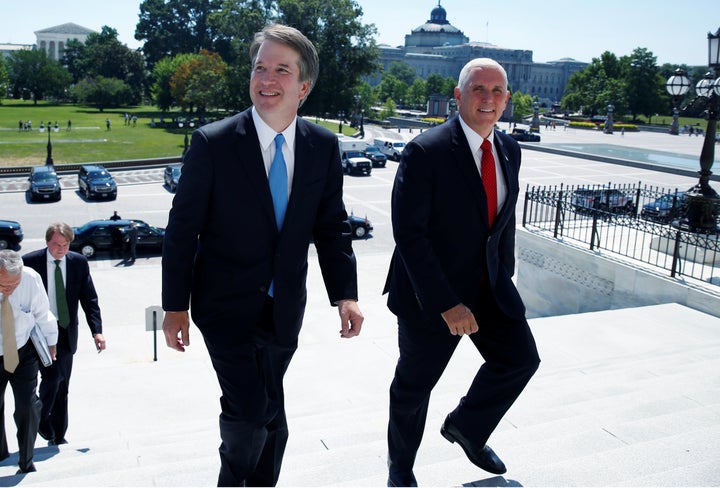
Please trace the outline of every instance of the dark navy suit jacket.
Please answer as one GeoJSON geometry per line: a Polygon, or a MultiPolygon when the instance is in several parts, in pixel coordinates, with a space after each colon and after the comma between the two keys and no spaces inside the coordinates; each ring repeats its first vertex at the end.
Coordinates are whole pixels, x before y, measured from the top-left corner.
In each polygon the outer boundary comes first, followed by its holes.
{"type": "Polygon", "coordinates": [[[521,157],[518,142],[496,130],[494,139],[508,193],[492,229],[489,228],[486,197],[481,178],[459,120],[456,116],[445,123],[419,135],[406,145],[396,176],[392,197],[392,223],[396,244],[385,288],[388,293],[388,306],[395,315],[406,320],[421,321],[444,325],[440,314],[461,302],[472,310],[479,322],[482,316],[476,305],[485,281],[489,284],[496,302],[504,313],[513,318],[524,318],[525,308],[512,280],[515,263],[515,208],[519,192],[518,176],[521,157]]]}
{"type": "Polygon", "coordinates": [[[351,244],[350,229],[342,198],[343,177],[336,135],[298,117],[295,142],[295,170],[284,224],[281,233],[277,228],[268,180],[252,115],[249,109],[234,116],[202,127],[194,132],[190,148],[187,152],[165,235],[162,266],[162,304],[165,311],[181,311],[190,309],[194,323],[206,334],[221,331],[224,335],[232,330],[240,337],[250,332],[257,322],[266,299],[269,285],[274,280],[274,313],[279,341],[294,344],[300,329],[306,303],[306,282],[309,244],[314,241],[330,303],[343,299],[357,299],[356,263],[351,244]]]}
{"type": "MultiPolygon", "coordinates": [[[[76,353],[78,341],[78,305],[82,306],[88,324],[92,334],[102,333],[102,321],[98,298],[90,273],[88,261],[82,254],[70,251],[66,256],[66,272],[65,281],[66,295],[70,318],[70,323],[68,327],[69,346],[72,353],[76,353]]],[[[24,264],[38,272],[41,277],[46,290],[48,286],[46,248],[23,255],[24,264]]]]}

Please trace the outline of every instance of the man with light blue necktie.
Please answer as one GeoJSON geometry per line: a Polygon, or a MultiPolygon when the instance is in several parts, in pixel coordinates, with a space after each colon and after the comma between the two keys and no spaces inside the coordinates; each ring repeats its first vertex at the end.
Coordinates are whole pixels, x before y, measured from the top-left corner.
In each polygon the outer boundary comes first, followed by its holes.
{"type": "Polygon", "coordinates": [[[171,209],[163,249],[163,307],[166,312],[163,325],[167,346],[182,352],[189,344],[189,308],[207,346],[221,389],[221,433],[219,486],[276,486],[288,436],[282,380],[296,348],[307,298],[306,285],[309,244],[314,241],[330,304],[339,308],[342,338],[358,336],[364,318],[358,306],[356,261],[351,244],[350,226],[342,198],[343,178],[336,135],[296,116],[299,108],[314,86],[319,70],[318,56],[312,43],[296,29],[274,24],[257,33],[249,51],[252,61],[250,96],[254,106],[244,112],[197,129],[184,160],[183,171],[171,209]]]}

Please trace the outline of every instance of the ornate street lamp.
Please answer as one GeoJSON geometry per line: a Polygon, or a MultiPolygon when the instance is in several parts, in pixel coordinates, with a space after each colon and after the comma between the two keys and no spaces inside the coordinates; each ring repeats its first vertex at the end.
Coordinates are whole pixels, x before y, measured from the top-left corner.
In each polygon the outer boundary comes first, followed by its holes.
{"type": "Polygon", "coordinates": [[[178,123],[179,128],[183,129],[184,127],[184,145],[183,156],[185,155],[188,150],[189,144],[188,130],[194,128],[194,123],[191,119],[186,125],[181,119],[178,123]]]}
{"type": "Polygon", "coordinates": [[[666,83],[666,90],[673,98],[673,121],[670,127],[669,133],[672,135],[679,135],[679,119],[678,100],[689,91],[690,85],[690,80],[687,78],[685,70],[681,68],[677,68],[674,75],[669,78],[666,83]]]}
{"type": "Polygon", "coordinates": [[[695,101],[704,104],[707,108],[707,125],[700,157],[699,183],[686,193],[687,201],[687,207],[686,214],[677,223],[680,228],[686,228],[692,232],[713,234],[718,232],[717,224],[718,210],[720,206],[720,196],[709,184],[715,152],[715,142],[718,113],[720,106],[720,78],[716,78],[720,67],[720,29],[714,34],[708,32],[708,45],[709,57],[708,64],[712,71],[708,72],[695,86],[697,97],[695,101]]]}
{"type": "Polygon", "coordinates": [[[341,111],[338,112],[339,124],[339,128],[338,132],[342,135],[342,131],[343,119],[345,115],[345,112],[341,110],[341,111]]]}
{"type": "Polygon", "coordinates": [[[614,109],[614,105],[610,104],[608,104],[607,109],[607,118],[604,129],[604,133],[609,134],[613,134],[614,125],[613,116],[614,109]]]}

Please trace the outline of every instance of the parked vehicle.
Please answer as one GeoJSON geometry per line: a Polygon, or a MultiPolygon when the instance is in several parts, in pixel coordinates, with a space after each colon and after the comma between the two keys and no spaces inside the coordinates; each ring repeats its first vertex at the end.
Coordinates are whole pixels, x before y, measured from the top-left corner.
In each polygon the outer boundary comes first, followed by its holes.
{"type": "Polygon", "coordinates": [[[169,188],[171,192],[175,192],[180,178],[181,174],[182,163],[174,163],[167,166],[164,171],[164,184],[169,188]]]}
{"type": "Polygon", "coordinates": [[[359,239],[368,237],[369,233],[374,229],[370,222],[367,218],[361,218],[350,214],[349,219],[352,229],[352,237],[359,239]]]}
{"type": "Polygon", "coordinates": [[[384,154],[389,158],[395,161],[399,161],[401,153],[405,146],[405,142],[397,140],[388,139],[382,138],[375,138],[373,144],[384,154]]]}
{"type": "Polygon", "coordinates": [[[137,248],[138,252],[145,250],[159,251],[162,247],[165,233],[165,229],[150,225],[141,220],[129,219],[107,220],[93,220],[80,227],[74,227],[75,238],[70,245],[71,250],[82,253],[88,258],[94,257],[98,251],[111,251],[122,252],[124,248],[124,237],[131,220],[135,222],[138,234],[137,248]]]}
{"type": "Polygon", "coordinates": [[[117,198],[117,186],[115,181],[111,174],[101,165],[92,165],[88,164],[80,167],[78,174],[78,183],[79,191],[85,195],[86,199],[99,198],[113,200],[117,198]]]}
{"type": "Polygon", "coordinates": [[[531,142],[540,142],[541,136],[538,134],[525,129],[519,128],[515,128],[510,135],[513,138],[518,141],[531,142]]]}
{"type": "Polygon", "coordinates": [[[370,160],[364,156],[361,151],[352,150],[343,152],[341,156],[341,163],[344,171],[348,174],[361,174],[370,175],[372,170],[372,164],[370,160]]]}
{"type": "Polygon", "coordinates": [[[635,209],[635,204],[632,197],[615,188],[599,188],[579,188],[574,191],[572,198],[572,204],[578,212],[592,212],[597,211],[617,213],[632,213],[635,209]]]}
{"type": "Polygon", "coordinates": [[[677,192],[675,193],[663,195],[653,202],[645,204],[641,210],[641,217],[645,219],[658,222],[667,223],[678,217],[682,208],[686,202],[685,192],[677,192]]]}
{"type": "Polygon", "coordinates": [[[21,226],[18,222],[9,220],[0,220],[0,250],[8,249],[13,250],[18,250],[23,239],[23,232],[21,226]]]}
{"type": "Polygon", "coordinates": [[[61,188],[59,179],[52,165],[44,165],[42,166],[35,166],[31,168],[29,179],[29,197],[31,201],[59,201],[61,198],[61,188]]]}
{"type": "Polygon", "coordinates": [[[380,151],[379,148],[373,145],[368,145],[364,151],[364,156],[371,160],[373,167],[385,167],[387,162],[387,156],[380,151]]]}

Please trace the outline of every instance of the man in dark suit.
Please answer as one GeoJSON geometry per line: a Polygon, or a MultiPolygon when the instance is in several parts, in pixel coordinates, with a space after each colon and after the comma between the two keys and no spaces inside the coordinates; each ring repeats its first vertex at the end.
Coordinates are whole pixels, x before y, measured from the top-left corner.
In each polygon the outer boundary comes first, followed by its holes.
{"type": "Polygon", "coordinates": [[[337,138],[333,133],[297,117],[298,108],[311,91],[320,67],[314,45],[296,29],[273,24],[257,34],[249,51],[252,61],[250,91],[253,107],[232,117],[202,127],[193,134],[169,217],[163,248],[163,328],[168,346],[182,352],[189,343],[189,307],[206,344],[222,390],[220,424],[220,486],[275,486],[288,436],[282,380],[295,350],[306,303],[306,283],[309,243],[314,242],[330,303],[339,307],[342,337],[355,337],[360,331],[363,317],[357,305],[357,277],[348,219],[342,199],[342,175],[337,138]]]}
{"type": "Polygon", "coordinates": [[[455,93],[460,115],[416,137],[406,146],[397,172],[392,195],[392,224],[396,244],[385,290],[389,292],[388,306],[398,319],[400,354],[390,392],[390,411],[388,433],[389,486],[416,486],[413,467],[425,425],[430,395],[463,335],[468,336],[485,360],[466,394],[444,422],[440,433],[451,442],[458,442],[472,463],[492,473],[503,474],[506,467],[485,443],[540,364],[534,340],[525,318],[524,305],[511,279],[514,272],[515,207],[519,191],[518,176],[521,157],[519,146],[513,139],[494,129],[510,98],[505,70],[492,59],[479,58],[469,62],[461,71],[455,93]]]}
{"type": "Polygon", "coordinates": [[[89,269],[88,261],[83,255],[69,250],[70,243],[74,238],[74,233],[71,227],[63,221],[49,225],[45,236],[47,247],[24,255],[23,260],[26,266],[35,270],[41,277],[48,294],[51,310],[58,319],[58,327],[57,360],[48,367],[40,366],[41,378],[39,392],[42,408],[39,429],[39,434],[52,445],[66,443],[65,435],[68,427],[68,393],[73,364],[73,356],[77,350],[79,333],[78,320],[78,305],[82,306],[88,324],[98,353],[106,348],[106,342],[102,332],[102,321],[98,298],[89,269]],[[60,288],[64,288],[64,294],[60,288]]]}

